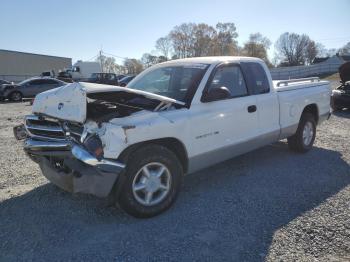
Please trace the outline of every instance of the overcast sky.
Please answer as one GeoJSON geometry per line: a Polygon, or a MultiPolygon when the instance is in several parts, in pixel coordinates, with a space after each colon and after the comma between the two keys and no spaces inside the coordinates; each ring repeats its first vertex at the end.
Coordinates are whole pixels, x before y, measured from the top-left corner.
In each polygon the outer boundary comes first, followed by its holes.
{"type": "MultiPolygon", "coordinates": [[[[123,1],[77,1],[62,0],[58,1],[16,0],[2,0],[0,4],[1,8],[0,23],[0,49],[5,49],[69,57],[73,58],[73,62],[77,60],[88,60],[95,56],[102,47],[104,52],[120,56],[140,58],[143,53],[154,50],[154,44],[159,37],[164,36],[175,26],[185,22],[206,23],[214,26],[218,22],[231,22],[235,23],[239,35],[238,40],[241,45],[246,41],[250,33],[259,32],[274,42],[282,32],[306,33],[314,40],[323,44],[328,48],[338,48],[350,41],[350,0],[321,0],[265,1],[251,0],[247,1],[211,0],[174,0],[170,1],[162,0],[135,1],[131,0],[123,1]]],[[[273,49],[268,53],[273,55],[273,49]]]]}

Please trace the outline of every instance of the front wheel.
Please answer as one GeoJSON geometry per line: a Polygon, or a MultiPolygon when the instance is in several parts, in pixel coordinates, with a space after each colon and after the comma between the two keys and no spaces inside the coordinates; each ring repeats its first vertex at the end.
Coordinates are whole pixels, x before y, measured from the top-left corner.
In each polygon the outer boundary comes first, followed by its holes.
{"type": "Polygon", "coordinates": [[[148,145],[133,153],[130,157],[126,169],[126,179],[121,189],[119,201],[120,206],[128,213],[133,216],[141,218],[152,217],[168,209],[174,202],[180,189],[183,175],[183,169],[181,164],[176,155],[167,148],[159,145],[148,145]]]}
{"type": "Polygon", "coordinates": [[[304,113],[302,116],[297,129],[296,133],[292,136],[288,138],[288,145],[290,149],[294,151],[303,153],[308,151],[312,148],[316,135],[316,123],[315,119],[313,115],[309,113],[304,113]]]}
{"type": "Polygon", "coordinates": [[[22,101],[22,94],[20,92],[16,91],[12,93],[11,93],[9,97],[11,101],[18,102],[22,101]]]}

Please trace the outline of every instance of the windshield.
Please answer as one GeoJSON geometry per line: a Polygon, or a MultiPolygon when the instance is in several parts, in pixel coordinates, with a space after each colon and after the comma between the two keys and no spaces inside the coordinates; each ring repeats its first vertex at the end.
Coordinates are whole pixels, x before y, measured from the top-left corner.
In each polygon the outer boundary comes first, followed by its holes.
{"type": "Polygon", "coordinates": [[[92,73],[90,77],[91,79],[95,79],[99,78],[99,74],[97,73],[92,73]]]}
{"type": "Polygon", "coordinates": [[[22,85],[26,84],[26,83],[31,81],[33,79],[27,79],[25,80],[24,80],[18,83],[18,85],[22,85]]]}
{"type": "Polygon", "coordinates": [[[164,96],[189,104],[193,97],[201,80],[209,65],[205,64],[190,64],[192,65],[176,66],[172,66],[157,68],[146,73],[135,79],[129,83],[128,88],[136,89],[144,91],[153,93],[164,96]]]}

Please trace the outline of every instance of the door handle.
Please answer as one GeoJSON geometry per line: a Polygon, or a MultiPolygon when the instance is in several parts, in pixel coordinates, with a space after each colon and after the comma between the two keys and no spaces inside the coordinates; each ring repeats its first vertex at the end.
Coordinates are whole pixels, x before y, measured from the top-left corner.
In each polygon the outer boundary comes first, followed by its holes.
{"type": "Polygon", "coordinates": [[[248,105],[247,111],[250,113],[256,112],[257,108],[256,105],[250,105],[249,107],[248,105]]]}

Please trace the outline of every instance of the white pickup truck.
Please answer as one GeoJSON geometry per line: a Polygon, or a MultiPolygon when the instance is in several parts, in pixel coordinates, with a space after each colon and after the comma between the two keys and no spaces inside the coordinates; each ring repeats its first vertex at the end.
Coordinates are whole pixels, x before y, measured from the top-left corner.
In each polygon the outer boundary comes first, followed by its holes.
{"type": "Polygon", "coordinates": [[[33,115],[26,116],[24,125],[13,128],[18,139],[25,139],[24,148],[28,155],[39,164],[44,176],[60,187],[71,192],[89,193],[101,197],[112,196],[126,212],[137,217],[148,217],[156,215],[170,207],[178,194],[183,176],[238,155],[283,139],[287,138],[290,149],[304,153],[312,148],[316,133],[316,126],[330,117],[330,87],[328,82],[313,78],[273,82],[266,66],[262,60],[248,57],[204,57],[170,61],[156,65],[146,70],[129,83],[127,88],[87,83],[74,83],[36,95],[33,107],[33,115]]]}

